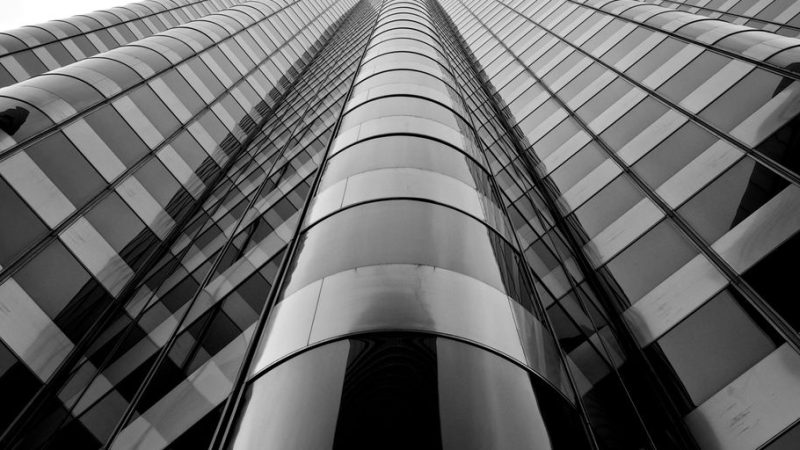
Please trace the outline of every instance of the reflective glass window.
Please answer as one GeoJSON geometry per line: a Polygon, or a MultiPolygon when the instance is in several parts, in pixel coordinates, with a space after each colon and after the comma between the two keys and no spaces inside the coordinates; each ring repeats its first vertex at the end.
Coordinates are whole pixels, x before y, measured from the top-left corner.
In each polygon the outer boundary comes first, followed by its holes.
{"type": "Polygon", "coordinates": [[[19,63],[28,75],[35,76],[43,73],[49,70],[33,52],[32,50],[27,50],[10,56],[19,63]]]}
{"type": "Polygon", "coordinates": [[[113,60],[97,57],[98,58],[83,59],[80,66],[89,68],[103,74],[115,82],[123,90],[129,88],[141,80],[140,76],[128,66],[113,60]]]}
{"type": "Polygon", "coordinates": [[[678,211],[704,239],[712,243],[754,212],[788,185],[788,181],[749,158],[742,158],[741,160],[681,207],[678,211]]]}
{"type": "Polygon", "coordinates": [[[508,259],[513,258],[509,248],[496,234],[474,219],[452,209],[417,201],[396,200],[362,205],[340,212],[311,228],[307,233],[303,250],[298,257],[287,292],[291,292],[321,278],[338,272],[363,266],[390,264],[424,264],[455,271],[479,279],[508,293],[517,300],[527,300],[514,293],[516,285],[508,282],[512,277],[515,263],[508,259]]]}
{"type": "Polygon", "coordinates": [[[209,90],[216,97],[220,95],[224,91],[224,87],[218,78],[212,73],[208,67],[199,57],[195,57],[186,63],[209,90]]]}
{"type": "Polygon", "coordinates": [[[668,37],[662,41],[643,57],[630,67],[626,72],[629,75],[634,79],[641,81],[643,80],[687,45],[687,44],[670,37],[668,37]]]}
{"type": "Polygon", "coordinates": [[[162,206],[166,207],[172,201],[176,194],[181,188],[175,179],[158,159],[150,159],[136,171],[135,176],[146,188],[150,193],[162,206]]]}
{"type": "Polygon", "coordinates": [[[111,105],[105,105],[85,117],[86,121],[97,134],[123,163],[127,167],[131,167],[145,155],[150,151],[139,137],[127,123],[111,105]]]}
{"type": "Polygon", "coordinates": [[[400,97],[396,96],[384,99],[380,99],[368,102],[357,107],[349,112],[342,121],[341,129],[345,130],[369,120],[389,116],[407,115],[428,118],[449,126],[455,129],[459,129],[459,123],[453,111],[436,103],[413,97],[400,97]]]}
{"type": "Polygon", "coordinates": [[[35,86],[50,91],[74,107],[77,111],[81,111],[103,100],[102,96],[88,84],[80,81],[68,76],[54,75],[44,75],[31,80],[29,85],[35,86]]]}
{"type": "Polygon", "coordinates": [[[438,370],[439,406],[443,449],[470,449],[485,448],[508,449],[568,448],[575,449],[589,447],[574,408],[550,385],[498,356],[473,346],[439,337],[436,342],[438,370]]]}
{"type": "Polygon", "coordinates": [[[731,59],[714,52],[709,51],[705,51],[698,56],[657,89],[667,97],[678,102],[682,100],[725,66],[731,59]]]}
{"type": "Polygon", "coordinates": [[[208,155],[194,138],[188,131],[182,131],[168,144],[171,145],[192,170],[195,170],[207,159],[208,155]]]}
{"type": "Polygon", "coordinates": [[[716,139],[713,135],[693,122],[687,122],[632,166],[633,171],[652,187],[656,188],[676,173],[713,144],[716,139]]]}
{"type": "Polygon", "coordinates": [[[5,67],[0,64],[0,87],[8,86],[16,83],[16,79],[5,69],[5,67]]]}
{"type": "Polygon", "coordinates": [[[635,302],[659,284],[696,255],[698,251],[678,232],[669,220],[665,220],[650,230],[611,261],[607,267],[631,303],[635,302]]]}
{"type": "Polygon", "coordinates": [[[80,207],[88,201],[105,186],[105,182],[98,173],[62,133],[58,132],[38,141],[27,149],[28,154],[51,180],[66,196],[76,207],[80,207]]]}
{"type": "Polygon", "coordinates": [[[37,109],[25,103],[5,97],[0,97],[0,134],[4,133],[10,136],[18,142],[32,136],[46,128],[54,124],[50,119],[37,109]]]}
{"type": "Polygon", "coordinates": [[[184,105],[186,106],[190,113],[195,114],[201,110],[205,105],[205,104],[200,97],[177,70],[172,70],[162,75],[161,78],[180,101],[184,105]]]}
{"type": "Polygon", "coordinates": [[[607,154],[603,150],[596,142],[592,141],[584,147],[563,164],[551,173],[550,177],[562,193],[564,193],[608,158],[607,154]]]}
{"type": "Polygon", "coordinates": [[[628,142],[648,127],[666,112],[668,108],[658,101],[649,96],[640,102],[607,129],[601,133],[600,137],[615,151],[622,149],[628,142]]]}
{"type": "Polygon", "coordinates": [[[558,91],[558,95],[563,101],[568,102],[576,95],[584,89],[591,83],[599,78],[602,74],[607,72],[607,69],[597,63],[593,63],[589,66],[580,72],[577,76],[558,91]]]}
{"type": "Polygon", "coordinates": [[[724,131],[730,131],[781,91],[782,76],[760,69],[755,69],[703,110],[699,115],[724,131]]]}
{"type": "Polygon", "coordinates": [[[662,337],[658,344],[687,390],[691,398],[697,406],[710,397],[767,355],[776,347],[774,342],[738,303],[734,296],[728,291],[723,291],[662,337]]]}
{"type": "Polygon", "coordinates": [[[533,147],[538,157],[544,159],[583,129],[573,117],[566,117],[560,124],[556,126],[534,144],[533,147]]]}
{"type": "Polygon", "coordinates": [[[616,44],[599,59],[610,65],[614,65],[631,51],[643,42],[647,38],[651,36],[653,32],[643,27],[638,27],[628,34],[620,41],[616,44]]]}
{"type": "Polygon", "coordinates": [[[154,126],[161,132],[162,136],[168,136],[180,127],[180,123],[173,114],[154,93],[150,87],[146,86],[142,86],[129,94],[129,98],[131,99],[154,126]]]}
{"type": "Polygon", "coordinates": [[[632,89],[632,85],[622,78],[618,77],[604,88],[576,111],[577,115],[588,124],[607,110],[616,102],[632,89]]]}
{"type": "MultiPolygon", "coordinates": [[[[754,288],[756,292],[772,306],[796,331],[800,331],[800,303],[794,295],[796,290],[797,264],[797,256],[800,251],[800,234],[795,234],[748,270],[743,273],[743,278],[754,288]]],[[[787,211],[786,214],[796,214],[796,211],[787,211]]]]}
{"type": "Polygon", "coordinates": [[[294,357],[253,381],[246,393],[243,402],[244,413],[238,422],[233,441],[232,449],[248,449],[261,446],[272,448],[332,448],[341,398],[346,366],[350,347],[348,341],[339,341],[315,349],[294,357]]]}
{"type": "Polygon", "coordinates": [[[59,314],[82,289],[90,281],[90,275],[78,262],[59,240],[52,240],[50,244],[17,272],[13,277],[26,292],[49,317],[55,319],[59,314]]]}
{"type": "Polygon", "coordinates": [[[623,175],[618,177],[604,188],[597,194],[576,210],[575,216],[590,238],[594,236],[616,220],[642,199],[643,195],[629,179],[628,177],[623,175]]]}
{"type": "Polygon", "coordinates": [[[116,193],[111,193],[96,204],[92,208],[85,216],[92,225],[115,250],[119,253],[145,228],[144,224],[130,209],[116,193]]]}
{"type": "Polygon", "coordinates": [[[36,239],[44,234],[47,229],[44,224],[27,205],[4,180],[0,178],[0,205],[2,205],[2,214],[0,214],[0,267],[4,267],[16,257],[22,250],[31,245],[36,239]]]}

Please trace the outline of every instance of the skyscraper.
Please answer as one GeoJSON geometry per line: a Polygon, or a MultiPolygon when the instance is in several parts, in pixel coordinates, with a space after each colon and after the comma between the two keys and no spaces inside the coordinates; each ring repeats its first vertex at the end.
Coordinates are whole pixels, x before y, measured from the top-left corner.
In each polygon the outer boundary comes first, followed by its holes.
{"type": "Polygon", "coordinates": [[[0,385],[2,448],[469,449],[784,449],[800,447],[800,311],[792,287],[800,241],[800,160],[796,154],[800,104],[800,27],[794,22],[800,3],[782,1],[492,0],[154,0],[0,33],[0,385]]]}

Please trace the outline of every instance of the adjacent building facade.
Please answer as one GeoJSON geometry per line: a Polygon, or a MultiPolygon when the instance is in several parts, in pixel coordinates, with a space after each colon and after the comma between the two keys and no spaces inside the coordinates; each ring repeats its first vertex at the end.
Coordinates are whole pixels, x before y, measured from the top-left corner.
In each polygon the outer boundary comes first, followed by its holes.
{"type": "Polygon", "coordinates": [[[800,3],[791,1],[485,0],[153,0],[0,33],[0,390],[0,444],[3,448],[468,449],[787,449],[800,447],[800,308],[792,287],[800,241],[800,156],[796,155],[800,99],[800,3]]]}

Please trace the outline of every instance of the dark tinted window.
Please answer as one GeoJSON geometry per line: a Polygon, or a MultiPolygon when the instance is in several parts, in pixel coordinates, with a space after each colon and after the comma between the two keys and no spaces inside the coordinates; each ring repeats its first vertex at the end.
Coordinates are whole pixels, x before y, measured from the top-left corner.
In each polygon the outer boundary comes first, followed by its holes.
{"type": "Polygon", "coordinates": [[[105,182],[97,172],[62,133],[58,132],[36,143],[27,149],[28,154],[42,170],[76,207],[82,206],[105,186],[105,182]]]}
{"type": "Polygon", "coordinates": [[[31,245],[40,236],[48,229],[27,205],[12,189],[4,180],[0,179],[0,205],[2,205],[2,214],[0,214],[0,267],[4,267],[18,255],[20,251],[31,245]]]}
{"type": "Polygon", "coordinates": [[[723,291],[661,338],[658,343],[686,388],[692,400],[697,406],[732,381],[776,348],[773,342],[739,305],[733,296],[727,291],[723,291]]]}
{"type": "Polygon", "coordinates": [[[677,211],[709,242],[713,242],[750,215],[781,191],[789,182],[749,158],[744,158],[699,193],[677,211]]]}
{"type": "Polygon", "coordinates": [[[96,111],[86,116],[85,120],[123,163],[127,167],[131,167],[143,157],[149,150],[134,131],[111,105],[105,105],[96,111]]]}
{"type": "Polygon", "coordinates": [[[58,315],[79,292],[90,279],[90,275],[58,240],[54,240],[41,252],[30,261],[18,272],[14,274],[14,278],[33,299],[51,318],[55,319],[58,315]]]}

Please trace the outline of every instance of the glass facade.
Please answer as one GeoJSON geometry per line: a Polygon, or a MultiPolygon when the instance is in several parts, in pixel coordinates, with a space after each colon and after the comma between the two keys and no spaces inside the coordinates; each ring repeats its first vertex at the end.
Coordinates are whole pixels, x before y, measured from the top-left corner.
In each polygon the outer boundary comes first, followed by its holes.
{"type": "Polygon", "coordinates": [[[0,393],[0,448],[471,449],[786,449],[800,446],[800,313],[792,286],[800,240],[800,160],[793,152],[800,112],[800,2],[730,0],[151,0],[0,33],[0,393]]]}

